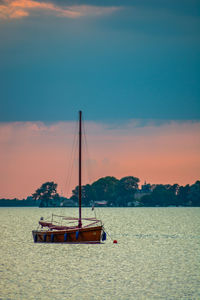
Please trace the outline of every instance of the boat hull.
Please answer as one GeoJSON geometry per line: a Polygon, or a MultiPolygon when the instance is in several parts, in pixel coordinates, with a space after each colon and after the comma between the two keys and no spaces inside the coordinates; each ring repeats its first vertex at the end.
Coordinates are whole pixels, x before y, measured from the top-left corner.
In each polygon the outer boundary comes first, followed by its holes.
{"type": "Polygon", "coordinates": [[[102,226],[96,226],[94,227],[82,228],[63,230],[33,230],[32,233],[34,242],[45,243],[101,243],[101,239],[103,230],[102,226]]]}

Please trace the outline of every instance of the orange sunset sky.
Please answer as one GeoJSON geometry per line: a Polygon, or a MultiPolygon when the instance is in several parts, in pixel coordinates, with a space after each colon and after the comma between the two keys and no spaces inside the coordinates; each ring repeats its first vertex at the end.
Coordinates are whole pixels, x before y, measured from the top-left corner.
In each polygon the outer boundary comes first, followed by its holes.
{"type": "MultiPolygon", "coordinates": [[[[199,179],[200,169],[200,134],[200,122],[164,122],[158,126],[155,122],[150,121],[143,125],[141,120],[133,120],[125,124],[106,124],[91,122],[85,122],[84,126],[86,135],[87,147],[83,146],[83,184],[90,183],[103,176],[114,176],[118,178],[130,175],[139,177],[141,185],[145,180],[149,183],[177,183],[181,185],[191,184],[199,179]]],[[[16,197],[20,199],[25,198],[30,195],[43,183],[47,181],[55,181],[58,185],[58,191],[65,196],[70,196],[72,190],[78,183],[77,156],[77,150],[72,156],[72,151],[77,124],[73,122],[60,122],[47,125],[41,122],[13,122],[0,124],[0,161],[1,166],[0,197],[11,198],[16,197]],[[72,157],[75,158],[72,169],[72,157]]]]}

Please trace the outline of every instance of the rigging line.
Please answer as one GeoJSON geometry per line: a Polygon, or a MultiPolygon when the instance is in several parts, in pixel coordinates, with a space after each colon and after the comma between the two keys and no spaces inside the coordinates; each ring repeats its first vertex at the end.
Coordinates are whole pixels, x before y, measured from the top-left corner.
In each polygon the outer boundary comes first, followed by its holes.
{"type": "Polygon", "coordinates": [[[67,187],[67,194],[69,194],[70,190],[70,188],[72,177],[74,173],[74,166],[76,163],[77,150],[78,142],[78,138],[75,143],[74,148],[73,155],[71,159],[71,166],[69,170],[69,173],[67,187]]]}
{"type": "MultiPolygon", "coordinates": [[[[86,154],[86,155],[88,158],[87,162],[85,159],[86,171],[89,181],[89,182],[93,181],[91,179],[91,175],[90,160],[91,162],[90,156],[88,144],[86,134],[85,125],[83,121],[83,134],[84,140],[83,138],[86,154]]],[[[92,200],[94,204],[93,204],[94,206],[93,213],[96,219],[97,219],[97,217],[95,209],[95,204],[94,199],[89,199],[92,200]]]]}
{"type": "Polygon", "coordinates": [[[71,172],[72,166],[72,160],[74,148],[75,142],[75,135],[74,137],[72,147],[71,152],[69,156],[68,164],[67,169],[68,170],[65,183],[64,187],[64,191],[65,193],[67,192],[68,194],[68,188],[69,180],[71,172]]]}
{"type": "Polygon", "coordinates": [[[101,208],[99,207],[95,207],[97,208],[96,212],[99,220],[100,218],[102,221],[102,217],[101,208]]]}
{"type": "MultiPolygon", "coordinates": [[[[83,132],[84,140],[83,138],[84,142],[86,151],[86,154],[88,158],[88,165],[87,162],[85,163],[87,164],[86,167],[87,175],[90,183],[92,181],[91,179],[91,175],[90,160],[91,162],[90,156],[89,149],[88,145],[86,132],[84,124],[84,121],[83,124],[83,132]]],[[[97,219],[98,216],[98,219],[102,219],[102,217],[101,208],[99,207],[95,207],[95,203],[94,199],[90,199],[94,201],[93,202],[94,207],[93,212],[96,219],[97,219]],[[96,208],[98,209],[95,210],[95,208],[96,208]]]]}
{"type": "Polygon", "coordinates": [[[89,159],[85,160],[86,171],[89,182],[91,182],[91,175],[90,160],[91,162],[90,156],[88,144],[87,139],[85,127],[84,122],[83,123],[83,138],[84,136],[83,140],[85,148],[86,156],[89,159]]]}
{"type": "Polygon", "coordinates": [[[112,236],[111,237],[111,233],[110,235],[109,233],[103,224],[103,228],[106,233],[114,243],[114,240],[112,236]]]}
{"type": "Polygon", "coordinates": [[[69,187],[71,182],[72,170],[73,172],[74,157],[75,155],[74,154],[76,147],[75,149],[77,142],[77,135],[78,123],[76,120],[76,123],[74,127],[73,141],[71,151],[68,162],[68,170],[64,186],[64,193],[65,191],[68,195],[69,189],[69,187]]]}
{"type": "Polygon", "coordinates": [[[74,154],[72,158],[71,167],[71,169],[69,171],[69,178],[67,188],[67,193],[69,193],[69,191],[71,183],[72,175],[74,171],[74,167],[76,159],[77,149],[78,144],[78,140],[77,138],[75,146],[75,150],[73,154],[74,154]]]}
{"type": "MultiPolygon", "coordinates": [[[[90,161],[90,156],[88,144],[86,134],[86,132],[85,127],[83,122],[83,131],[84,141],[86,152],[87,158],[88,156],[88,162],[87,160],[85,164],[86,166],[86,170],[89,181],[90,183],[91,181],[91,172],[90,163],[91,159],[90,161]]],[[[96,219],[97,219],[96,214],[95,208],[94,210],[93,208],[93,213],[96,219]]],[[[94,199],[89,199],[93,201],[94,204],[94,199]]]]}

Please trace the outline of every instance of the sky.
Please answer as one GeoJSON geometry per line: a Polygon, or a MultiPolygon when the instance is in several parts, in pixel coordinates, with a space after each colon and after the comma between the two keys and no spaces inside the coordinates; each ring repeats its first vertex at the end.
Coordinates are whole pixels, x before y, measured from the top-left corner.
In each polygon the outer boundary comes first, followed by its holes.
{"type": "Polygon", "coordinates": [[[57,181],[59,191],[68,196],[77,183],[77,174],[73,175],[70,183],[66,184],[71,162],[70,157],[78,111],[83,109],[90,158],[86,158],[86,169],[90,168],[90,177],[84,176],[84,184],[105,176],[114,176],[118,178],[125,176],[132,175],[140,178],[141,182],[191,184],[200,178],[200,92],[199,88],[200,44],[200,2],[193,0],[75,0],[37,0],[0,0],[0,177],[0,197],[24,198],[31,194],[46,180],[57,181]]]}

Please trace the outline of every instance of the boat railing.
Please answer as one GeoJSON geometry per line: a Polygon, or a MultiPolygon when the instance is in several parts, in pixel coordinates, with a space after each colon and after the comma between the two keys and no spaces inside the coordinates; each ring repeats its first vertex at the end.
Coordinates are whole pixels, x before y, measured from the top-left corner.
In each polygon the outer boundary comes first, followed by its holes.
{"type": "MultiPolygon", "coordinates": [[[[53,214],[52,215],[52,219],[54,217],[58,217],[63,219],[64,220],[79,220],[79,218],[77,217],[70,217],[64,216],[53,214]]],[[[94,217],[89,217],[91,218],[82,218],[82,220],[96,220],[101,221],[99,220],[94,217]]]]}
{"type": "MultiPolygon", "coordinates": [[[[46,221],[50,219],[48,217],[45,221],[43,218],[40,219],[39,224],[42,228],[48,228],[51,230],[55,229],[59,230],[66,229],[70,229],[77,228],[77,224],[79,220],[79,218],[75,217],[70,217],[53,214],[52,213],[51,221],[46,221]],[[65,221],[67,222],[62,222],[65,221]]],[[[87,228],[95,225],[97,226],[102,224],[101,220],[95,218],[95,217],[92,217],[88,218],[83,218],[81,219],[82,225],[82,227],[87,228]]]]}

